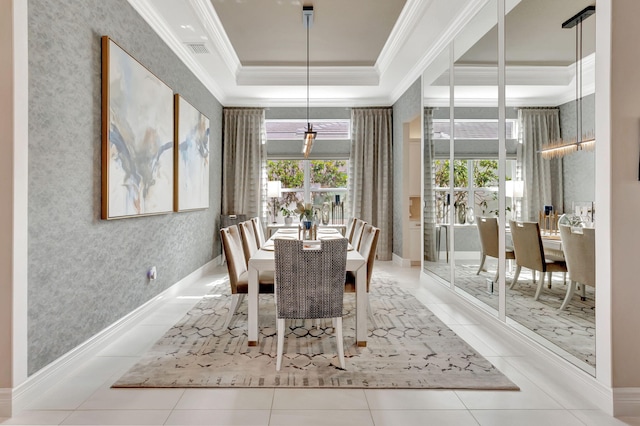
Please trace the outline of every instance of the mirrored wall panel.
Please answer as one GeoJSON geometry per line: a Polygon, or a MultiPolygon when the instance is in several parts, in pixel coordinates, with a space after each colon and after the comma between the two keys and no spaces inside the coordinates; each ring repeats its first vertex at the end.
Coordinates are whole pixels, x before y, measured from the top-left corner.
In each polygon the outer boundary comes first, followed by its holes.
{"type": "Polygon", "coordinates": [[[510,287],[507,292],[506,315],[519,326],[533,333],[551,348],[591,373],[595,373],[595,242],[593,237],[595,185],[594,178],[595,157],[593,149],[594,117],[595,9],[593,0],[522,0],[507,13],[505,21],[506,53],[506,85],[507,111],[515,112],[518,140],[515,164],[508,169],[512,183],[506,194],[514,212],[507,236],[514,247],[518,268],[508,273],[510,287]]]}

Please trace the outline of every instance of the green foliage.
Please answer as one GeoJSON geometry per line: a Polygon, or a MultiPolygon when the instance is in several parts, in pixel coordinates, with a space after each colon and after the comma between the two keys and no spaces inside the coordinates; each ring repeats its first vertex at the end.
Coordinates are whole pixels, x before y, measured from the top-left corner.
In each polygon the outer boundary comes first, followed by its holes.
{"type": "Polygon", "coordinates": [[[311,162],[311,183],[316,183],[321,185],[321,187],[340,188],[346,186],[347,182],[347,172],[340,169],[344,169],[346,165],[346,161],[335,161],[313,160],[311,162]]]}

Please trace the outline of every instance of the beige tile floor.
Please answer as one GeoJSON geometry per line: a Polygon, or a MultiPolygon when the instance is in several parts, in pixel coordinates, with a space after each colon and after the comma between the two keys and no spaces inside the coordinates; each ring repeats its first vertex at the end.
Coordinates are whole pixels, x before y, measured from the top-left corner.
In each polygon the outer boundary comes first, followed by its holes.
{"type": "Polygon", "coordinates": [[[489,426],[514,425],[577,426],[640,425],[639,418],[614,419],[580,397],[579,385],[562,380],[555,372],[540,369],[536,353],[512,338],[504,337],[464,310],[443,286],[421,276],[418,268],[399,268],[388,262],[378,262],[375,269],[392,274],[448,325],[521,388],[520,392],[425,390],[343,390],[243,389],[111,389],[110,385],[122,374],[172,325],[209,290],[213,283],[223,278],[227,270],[222,267],[191,285],[182,295],[166,301],[164,305],[127,332],[52,388],[46,389],[27,408],[10,419],[0,419],[0,424],[20,425],[229,425],[313,426],[318,425],[349,426],[478,425],[489,426]]]}

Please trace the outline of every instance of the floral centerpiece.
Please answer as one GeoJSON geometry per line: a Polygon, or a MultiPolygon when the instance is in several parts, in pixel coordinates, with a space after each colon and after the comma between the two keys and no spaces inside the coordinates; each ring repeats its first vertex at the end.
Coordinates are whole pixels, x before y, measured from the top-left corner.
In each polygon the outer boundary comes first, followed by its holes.
{"type": "Polygon", "coordinates": [[[295,211],[299,216],[301,221],[312,221],[313,219],[313,207],[311,203],[308,203],[304,204],[300,202],[297,202],[297,207],[295,211]]]}

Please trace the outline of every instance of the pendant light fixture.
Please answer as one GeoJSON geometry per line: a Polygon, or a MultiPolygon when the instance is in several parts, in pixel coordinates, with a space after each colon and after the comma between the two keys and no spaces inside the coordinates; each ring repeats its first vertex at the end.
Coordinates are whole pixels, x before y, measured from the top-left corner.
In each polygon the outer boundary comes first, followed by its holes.
{"type": "Polygon", "coordinates": [[[575,73],[576,89],[576,136],[575,140],[565,141],[561,139],[550,143],[543,147],[541,154],[544,159],[558,158],[568,154],[582,150],[593,150],[595,147],[595,139],[593,133],[584,136],[582,129],[582,67],[583,63],[582,50],[582,24],[584,20],[595,13],[595,6],[589,6],[562,24],[562,28],[575,28],[576,36],[576,61],[575,65],[576,69],[575,73]]]}
{"type": "Polygon", "coordinates": [[[318,132],[314,132],[312,126],[309,121],[309,30],[313,22],[313,6],[303,6],[303,23],[306,29],[307,34],[306,37],[306,67],[307,89],[307,130],[305,131],[305,135],[302,152],[305,159],[308,158],[312,148],[313,143],[318,132]]]}

